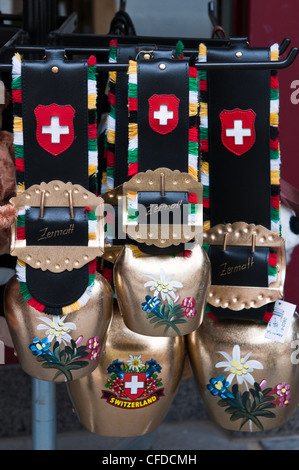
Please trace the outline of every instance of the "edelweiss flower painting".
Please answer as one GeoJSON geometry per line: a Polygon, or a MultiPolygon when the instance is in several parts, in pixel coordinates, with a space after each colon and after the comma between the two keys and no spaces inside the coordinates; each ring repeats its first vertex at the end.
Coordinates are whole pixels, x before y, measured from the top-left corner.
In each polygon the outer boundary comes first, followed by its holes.
{"type": "Polygon", "coordinates": [[[263,420],[277,417],[273,411],[276,407],[285,408],[291,403],[291,396],[290,385],[284,382],[279,383],[274,387],[267,387],[267,381],[264,379],[256,381],[252,374],[256,370],[260,370],[264,369],[263,365],[257,360],[249,360],[252,351],[242,357],[239,344],[233,347],[232,355],[222,351],[217,351],[227,360],[216,363],[215,368],[224,368],[224,371],[229,373],[227,377],[222,374],[216,377],[211,377],[209,382],[206,386],[209,392],[215,397],[219,397],[218,405],[229,415],[231,421],[236,421],[240,420],[240,431],[247,422],[252,433],[254,424],[260,431],[264,431],[263,420]],[[239,385],[241,389],[245,387],[245,391],[240,390],[239,385]],[[235,378],[237,383],[232,384],[235,378]]]}
{"type": "Polygon", "coordinates": [[[160,272],[160,278],[152,274],[145,274],[145,276],[151,279],[144,284],[144,287],[150,287],[150,291],[154,291],[153,297],[161,297],[163,301],[169,302],[171,299],[175,300],[177,296],[176,295],[176,288],[181,288],[184,286],[181,282],[173,280],[175,274],[173,274],[166,276],[164,271],[161,267],[160,272]]]}
{"type": "Polygon", "coordinates": [[[53,316],[52,319],[47,317],[37,317],[44,322],[37,326],[37,330],[46,330],[45,333],[48,339],[50,343],[55,338],[60,343],[66,344],[71,342],[71,337],[69,334],[70,331],[76,329],[76,325],[72,322],[64,322],[66,315],[61,317],[59,316],[53,316]]]}
{"type": "Polygon", "coordinates": [[[163,268],[160,268],[160,276],[153,274],[145,274],[144,276],[151,279],[144,283],[144,287],[150,290],[152,294],[146,294],[144,302],[141,303],[142,310],[146,313],[146,317],[154,327],[164,327],[164,334],[165,336],[169,328],[173,329],[178,335],[181,335],[179,325],[183,324],[197,315],[196,300],[192,297],[182,297],[182,292],[176,292],[184,286],[180,281],[174,279],[175,274],[166,274],[163,268]]]}
{"type": "Polygon", "coordinates": [[[141,359],[141,355],[137,356],[136,355],[134,356],[130,354],[129,355],[129,360],[127,360],[127,361],[129,368],[130,371],[137,372],[144,367],[144,365],[141,359]]]}
{"type": "Polygon", "coordinates": [[[257,360],[248,360],[252,353],[253,352],[249,352],[245,357],[241,357],[241,353],[239,345],[235,345],[232,352],[232,356],[225,352],[219,350],[219,353],[227,360],[219,362],[214,366],[217,368],[224,368],[224,372],[230,372],[226,379],[230,384],[231,384],[235,377],[237,380],[238,384],[247,383],[253,385],[255,381],[251,373],[256,369],[264,369],[263,365],[257,360]]]}

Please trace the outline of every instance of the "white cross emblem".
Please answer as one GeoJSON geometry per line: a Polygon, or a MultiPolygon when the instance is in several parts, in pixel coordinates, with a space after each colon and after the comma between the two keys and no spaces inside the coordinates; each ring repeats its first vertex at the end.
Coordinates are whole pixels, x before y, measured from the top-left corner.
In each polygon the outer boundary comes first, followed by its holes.
{"type": "Polygon", "coordinates": [[[60,143],[60,136],[63,134],[69,134],[69,126],[60,126],[59,120],[59,116],[51,116],[51,122],[50,126],[42,126],[41,131],[42,129],[42,134],[51,134],[51,143],[60,143]]]}
{"type": "Polygon", "coordinates": [[[168,118],[169,119],[173,119],[173,111],[168,111],[168,109],[167,105],[160,105],[160,107],[159,111],[154,111],[154,118],[159,120],[159,124],[162,125],[167,125],[168,118]]]}
{"type": "Polygon", "coordinates": [[[138,375],[132,375],[131,380],[130,382],[125,382],[125,388],[131,389],[130,390],[132,395],[137,395],[138,393],[138,389],[143,388],[144,388],[144,383],[143,381],[141,382],[138,381],[138,375]]]}
{"type": "Polygon", "coordinates": [[[242,128],[242,120],[234,120],[234,128],[226,129],[226,136],[233,137],[234,137],[235,141],[235,145],[243,145],[243,137],[246,136],[251,136],[251,129],[249,128],[242,128]]]}

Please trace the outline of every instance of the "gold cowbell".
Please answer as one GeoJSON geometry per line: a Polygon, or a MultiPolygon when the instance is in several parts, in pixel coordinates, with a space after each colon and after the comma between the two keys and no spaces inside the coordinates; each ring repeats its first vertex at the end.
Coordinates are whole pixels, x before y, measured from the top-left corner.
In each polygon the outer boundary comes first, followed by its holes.
{"type": "Polygon", "coordinates": [[[111,320],[113,303],[113,294],[111,286],[102,275],[97,274],[90,297],[86,305],[78,310],[62,316],[55,316],[39,312],[25,301],[20,290],[20,285],[15,275],[8,283],[5,290],[5,315],[19,363],[26,373],[35,378],[46,381],[64,382],[77,379],[92,372],[97,365],[96,358],[102,353],[108,327],[111,320]]]}
{"type": "Polygon", "coordinates": [[[299,398],[299,356],[298,351],[299,316],[295,314],[284,342],[280,343],[264,337],[267,325],[250,321],[213,319],[206,317],[198,330],[190,334],[187,339],[189,357],[194,376],[196,380],[203,400],[213,421],[222,428],[234,431],[265,431],[282,426],[289,419],[296,409],[299,398]]]}
{"type": "Polygon", "coordinates": [[[108,330],[107,339],[104,353],[98,362],[98,366],[90,375],[68,383],[69,394],[81,424],[89,431],[104,436],[123,437],[138,436],[146,434],[155,430],[163,420],[173,401],[183,374],[186,349],[184,337],[151,337],[133,332],[126,327],[120,314],[117,304],[115,303],[112,321],[108,330]]]}
{"type": "Polygon", "coordinates": [[[201,324],[210,284],[210,262],[206,253],[200,245],[195,243],[186,256],[154,255],[136,254],[129,244],[125,246],[116,260],[114,268],[114,276],[115,290],[123,320],[127,327],[137,333],[149,336],[170,336],[185,335],[197,329],[201,324]]]}

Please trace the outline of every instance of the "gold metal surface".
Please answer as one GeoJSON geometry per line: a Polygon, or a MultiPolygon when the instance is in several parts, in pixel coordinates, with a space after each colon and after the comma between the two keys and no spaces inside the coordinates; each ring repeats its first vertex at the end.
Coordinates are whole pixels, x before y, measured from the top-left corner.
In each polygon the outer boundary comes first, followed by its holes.
{"type": "Polygon", "coordinates": [[[97,257],[102,255],[104,251],[104,215],[98,209],[104,202],[102,198],[96,196],[78,184],[64,183],[58,180],[54,180],[49,183],[42,183],[39,185],[34,185],[29,188],[10,200],[11,204],[19,210],[29,206],[34,207],[40,207],[41,217],[42,218],[47,207],[69,207],[71,216],[74,217],[73,207],[89,207],[91,211],[95,212],[97,216],[97,225],[95,238],[89,241],[87,246],[80,246],[76,247],[72,246],[26,246],[26,240],[16,240],[16,223],[12,226],[11,235],[11,243],[10,252],[12,256],[16,256],[31,267],[58,273],[68,270],[69,271],[80,268],[97,257]]]}
{"type": "Polygon", "coordinates": [[[228,245],[235,246],[251,246],[253,253],[257,246],[269,247],[276,250],[277,258],[277,275],[276,280],[266,287],[231,286],[211,285],[208,297],[208,302],[212,305],[216,307],[228,308],[234,311],[238,311],[243,309],[258,308],[283,297],[284,286],[286,271],[286,265],[285,246],[284,239],[277,234],[259,225],[249,224],[242,222],[238,222],[231,224],[220,224],[215,226],[203,234],[204,243],[211,245],[222,245],[224,251],[228,245]]]}
{"type": "Polygon", "coordinates": [[[201,246],[194,244],[189,257],[163,255],[155,256],[136,256],[130,246],[125,246],[116,260],[114,267],[114,278],[115,290],[121,312],[126,326],[137,333],[152,336],[167,336],[186,335],[199,327],[202,321],[205,306],[210,282],[210,263],[206,253],[201,246]],[[172,302],[176,305],[185,305],[187,299],[195,303],[197,314],[182,315],[176,324],[172,302]],[[157,302],[161,301],[159,308],[165,303],[161,318],[150,311],[146,312],[144,304],[148,296],[152,298],[158,296],[157,302]],[[169,315],[163,315],[169,308],[169,315]]]}
{"type": "Polygon", "coordinates": [[[189,242],[195,238],[200,244],[202,241],[202,234],[203,230],[202,223],[203,214],[202,195],[203,189],[201,183],[197,181],[187,173],[183,173],[177,170],[173,171],[167,168],[159,168],[155,170],[149,170],[145,172],[140,172],[123,185],[124,204],[123,217],[123,231],[128,234],[131,238],[139,242],[160,247],[167,247],[189,242]],[[191,192],[196,194],[198,205],[195,220],[192,224],[177,224],[157,225],[153,224],[143,225],[139,225],[134,221],[128,220],[127,215],[127,200],[128,192],[141,192],[139,191],[161,192],[162,195],[166,192],[191,192]]]}
{"type": "MultiPolygon", "coordinates": [[[[185,343],[183,337],[169,338],[154,338],[137,334],[129,330],[125,325],[116,304],[115,305],[112,321],[108,331],[105,352],[101,358],[98,366],[90,375],[78,380],[68,383],[69,393],[81,424],[89,431],[103,436],[124,437],[137,436],[153,432],[163,420],[172,403],[178,388],[183,371],[185,352],[185,343]],[[138,361],[144,364],[148,361],[156,361],[161,367],[156,373],[161,383],[155,391],[158,398],[152,401],[147,406],[143,406],[145,398],[140,398],[132,400],[125,396],[117,396],[117,402],[110,403],[103,396],[104,392],[117,393],[110,390],[106,385],[111,378],[111,374],[107,370],[115,360],[127,365],[130,355],[138,361]]],[[[138,373],[136,367],[134,372],[138,373]]]]}
{"type": "MultiPolygon", "coordinates": [[[[49,365],[49,361],[41,362],[42,356],[35,356],[29,346],[34,344],[34,339],[39,337],[41,345],[45,343],[44,339],[50,336],[52,339],[49,351],[53,353],[55,341],[60,341],[60,347],[59,352],[63,352],[60,358],[63,366],[70,358],[71,339],[75,341],[78,348],[88,344],[89,339],[98,337],[100,348],[100,354],[102,354],[107,331],[112,315],[113,293],[109,284],[101,275],[97,274],[91,297],[86,305],[77,311],[60,317],[38,312],[23,299],[18,280],[14,276],[8,283],[5,290],[5,315],[17,356],[22,369],[31,376],[46,381],[53,381],[59,369],[49,365]]],[[[63,382],[71,378],[75,380],[90,373],[97,365],[97,360],[87,357],[80,359],[89,363],[83,367],[79,367],[75,357],[70,366],[60,368],[64,372],[57,377],[56,382],[63,382]]]]}
{"type": "Polygon", "coordinates": [[[212,419],[222,428],[235,431],[254,431],[269,430],[281,426],[289,419],[296,409],[299,398],[299,368],[298,347],[299,319],[296,313],[286,338],[283,344],[265,338],[266,325],[257,324],[249,321],[215,320],[206,317],[198,330],[188,335],[188,353],[193,373],[198,385],[200,393],[212,419]],[[230,382],[229,391],[234,384],[238,384],[240,394],[244,398],[241,407],[254,408],[255,416],[247,421],[242,413],[222,402],[222,406],[217,405],[222,397],[213,395],[207,388],[212,378],[216,379],[214,393],[218,393],[220,389],[221,374],[230,382]],[[247,396],[243,393],[254,388],[253,381],[261,385],[261,391],[268,389],[270,398],[255,407],[251,391],[247,396]],[[254,421],[256,417],[261,424],[262,428],[254,421]],[[274,417],[269,417],[268,412],[273,413],[274,417]],[[279,384],[279,392],[274,392],[279,384]],[[268,408],[269,403],[275,404],[268,408]],[[290,396],[285,392],[290,391],[290,396]]]}

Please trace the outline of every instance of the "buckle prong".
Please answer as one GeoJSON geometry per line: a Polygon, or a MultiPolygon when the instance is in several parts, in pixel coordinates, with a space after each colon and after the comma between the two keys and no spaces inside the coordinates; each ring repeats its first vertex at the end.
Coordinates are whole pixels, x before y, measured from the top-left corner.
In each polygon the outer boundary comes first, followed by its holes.
{"type": "Polygon", "coordinates": [[[162,171],[160,175],[161,179],[161,196],[164,197],[165,195],[165,175],[162,171]]]}
{"type": "Polygon", "coordinates": [[[227,246],[228,234],[229,233],[225,233],[224,238],[223,247],[223,251],[226,251],[227,246]]]}
{"type": "Polygon", "coordinates": [[[255,231],[252,235],[252,243],[251,252],[253,253],[255,252],[256,244],[256,235],[255,231]]]}
{"type": "Polygon", "coordinates": [[[74,214],[73,199],[72,190],[68,190],[69,207],[70,211],[70,215],[71,219],[74,219],[74,214]]]}
{"type": "Polygon", "coordinates": [[[43,219],[44,217],[44,211],[45,195],[45,190],[41,190],[40,207],[40,219],[43,219]]]}

